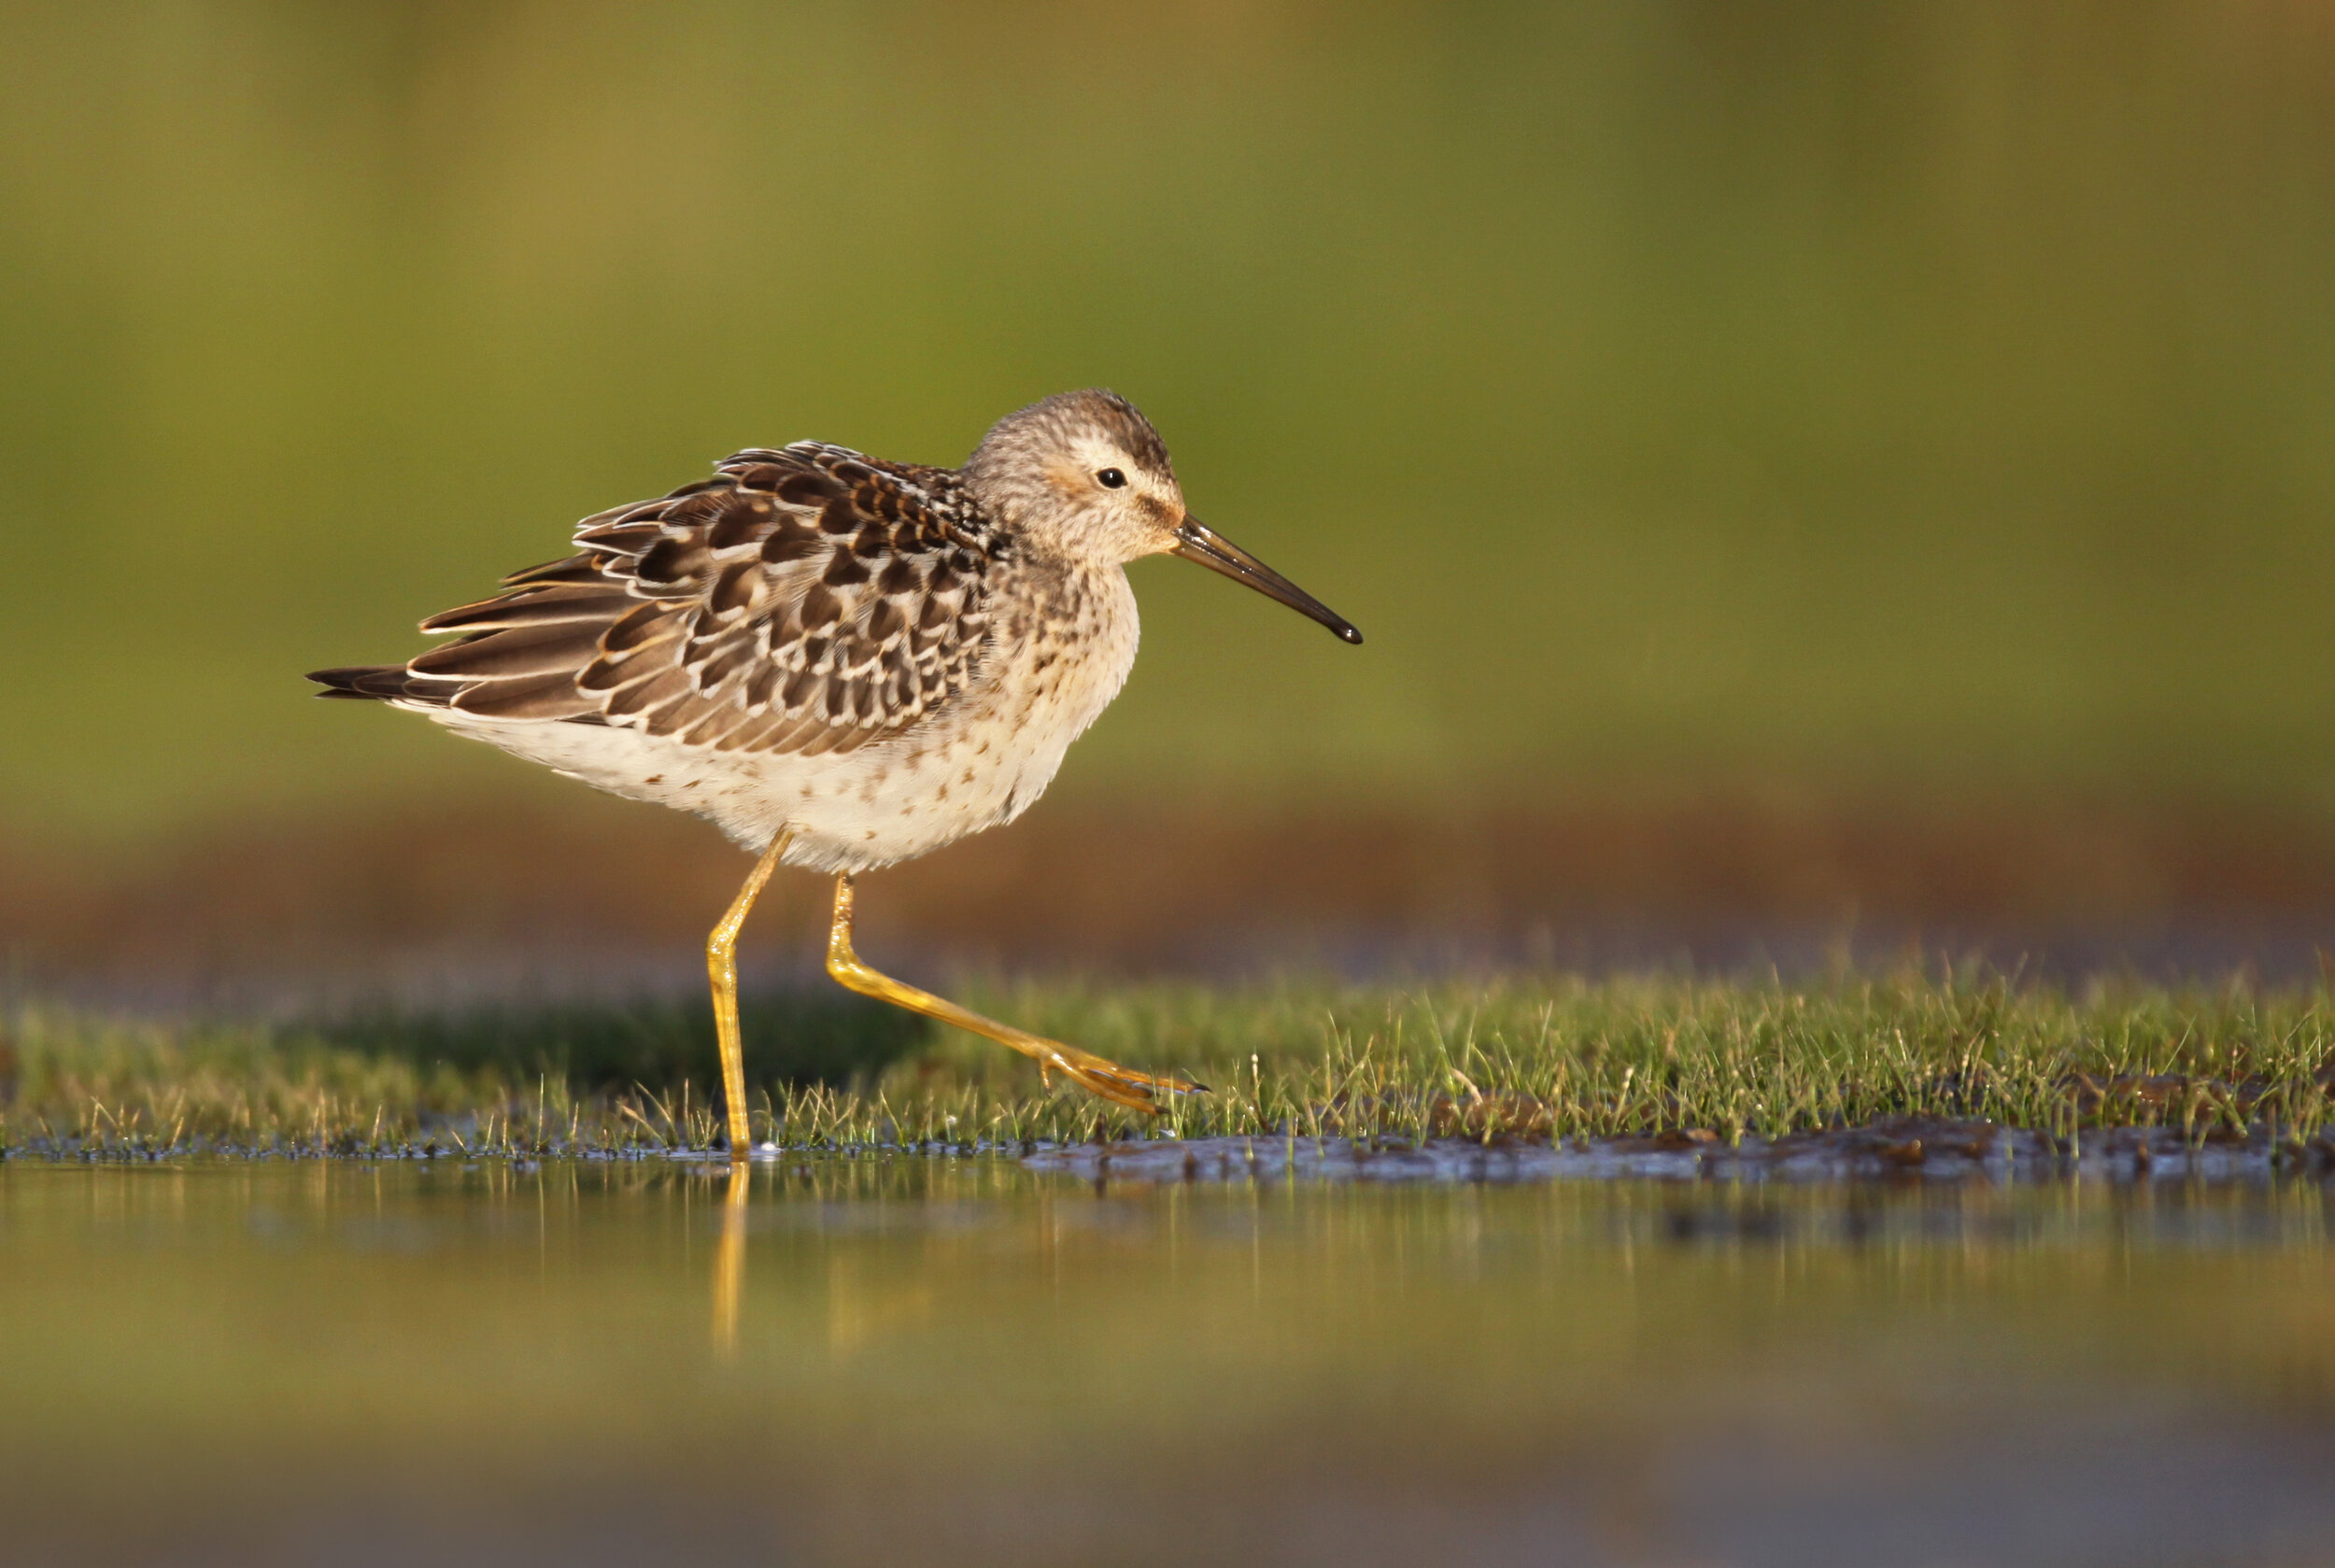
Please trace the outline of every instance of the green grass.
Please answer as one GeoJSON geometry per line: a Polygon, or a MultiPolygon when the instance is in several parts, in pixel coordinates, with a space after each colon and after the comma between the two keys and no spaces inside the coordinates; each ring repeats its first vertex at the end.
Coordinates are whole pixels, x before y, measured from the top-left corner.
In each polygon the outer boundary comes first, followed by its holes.
{"type": "MultiPolygon", "coordinates": [[[[1923,1115],[1983,1118],[2073,1137],[2094,1126],[2164,1124],[2198,1140],[2266,1131],[2279,1143],[2315,1139],[2328,1123],[2335,1072],[2335,1010],[2325,988],[2096,986],[2076,995],[2044,985],[1903,974],[1804,987],[1748,981],[1518,979],[1403,989],[1290,982],[1252,989],[1046,982],[972,991],[974,1004],[1133,1065],[1183,1070],[1212,1086],[1153,1121],[1104,1107],[1077,1091],[1046,1091],[1022,1058],[953,1031],[930,1036],[884,1010],[822,999],[768,999],[747,1012],[756,1135],[792,1149],[969,1150],[1135,1136],[1340,1136],[1412,1142],[1433,1137],[1593,1138],[1704,1128],[1728,1141],[1923,1115]]],[[[370,1018],[326,1027],[120,1021],[29,1001],[0,1015],[0,1148],[14,1155],[138,1158],[193,1153],[629,1155],[710,1148],[720,1130],[703,1010],[661,1006],[370,1018]]]]}

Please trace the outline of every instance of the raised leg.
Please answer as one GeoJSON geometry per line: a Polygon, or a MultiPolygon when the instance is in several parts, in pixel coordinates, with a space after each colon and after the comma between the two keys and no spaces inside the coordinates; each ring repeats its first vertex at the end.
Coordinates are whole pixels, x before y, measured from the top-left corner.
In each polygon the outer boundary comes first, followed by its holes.
{"type": "Polygon", "coordinates": [[[828,973],[848,988],[990,1038],[1038,1060],[1043,1073],[1059,1070],[1094,1094],[1122,1106],[1156,1114],[1161,1109],[1151,1091],[1205,1093],[1207,1087],[1171,1077],[1161,1077],[1121,1067],[1085,1052],[984,1017],[949,1001],[884,976],[860,961],[853,948],[854,890],[850,874],[838,876],[828,960],[828,973]]]}
{"type": "Polygon", "coordinates": [[[706,950],[727,1113],[729,1151],[733,1162],[748,1160],[751,1145],[743,1062],[743,1041],[737,1006],[735,947],[740,929],[791,838],[791,829],[782,829],[750,873],[735,899],[709,937],[706,950]]]}

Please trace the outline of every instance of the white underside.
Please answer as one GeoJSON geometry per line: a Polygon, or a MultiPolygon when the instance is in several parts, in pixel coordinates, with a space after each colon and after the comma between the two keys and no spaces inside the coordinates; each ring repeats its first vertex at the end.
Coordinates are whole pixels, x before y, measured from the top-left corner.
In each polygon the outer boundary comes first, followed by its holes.
{"type": "Polygon", "coordinates": [[[1015,817],[1037,799],[1059,769],[1068,747],[1116,694],[1132,664],[1136,640],[1134,604],[1123,575],[1113,572],[1125,600],[1103,617],[1110,634],[1054,664],[1045,675],[1016,679],[1018,658],[1002,657],[981,686],[911,731],[850,752],[812,756],[717,752],[612,726],[484,718],[444,708],[415,709],[449,728],[616,795],[679,809],[708,819],[743,848],[761,854],[783,827],[794,830],[783,863],[822,872],[861,871],[909,859],[1015,817]]]}

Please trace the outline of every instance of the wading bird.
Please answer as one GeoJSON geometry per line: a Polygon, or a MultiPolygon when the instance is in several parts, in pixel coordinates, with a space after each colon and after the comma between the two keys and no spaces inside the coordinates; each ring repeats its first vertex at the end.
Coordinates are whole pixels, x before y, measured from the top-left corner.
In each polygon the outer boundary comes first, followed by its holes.
{"type": "Polygon", "coordinates": [[[853,950],[854,875],[929,852],[1021,814],[1048,785],[1069,745],[1122,688],[1138,648],[1138,612],[1124,563],[1170,552],[1225,574],[1360,643],[1354,627],[1188,513],[1163,441],[1140,412],[1111,391],[1081,390],[1049,398],[999,420],[958,471],[891,462],[817,442],[741,452],[670,496],[587,516],[573,532],[574,554],[510,574],[496,596],[429,618],[421,629],[456,637],[403,664],[315,671],[325,697],[380,699],[617,795],[700,814],[759,859],[706,944],[732,1155],[743,1160],[750,1146],[736,996],[735,940],[755,899],[779,863],[836,875],[828,970],[846,987],[993,1038],[1120,1106],[1156,1110],[1155,1093],[1196,1089],[991,1020],[873,970],[853,950]]]}

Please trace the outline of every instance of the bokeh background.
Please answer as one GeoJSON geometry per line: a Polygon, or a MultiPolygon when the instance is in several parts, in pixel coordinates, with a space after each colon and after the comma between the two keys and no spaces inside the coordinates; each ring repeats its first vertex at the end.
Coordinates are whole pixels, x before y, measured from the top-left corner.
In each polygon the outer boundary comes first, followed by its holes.
{"type": "MultiPolygon", "coordinates": [[[[1641,0],[1469,6],[1173,0],[1139,5],[337,0],[12,0],[0,21],[0,941],[19,975],[205,985],[225,975],[580,969],[680,974],[743,865],[702,826],[597,798],[398,713],[308,701],[302,671],[417,652],[413,622],[560,549],[574,517],[693,479],[732,448],[817,436],[913,460],[957,461],[996,416],[1056,388],[1104,383],[1136,399],[1166,431],[1196,509],[1364,627],[1362,650],[1181,562],[1139,564],[1146,650],[1131,685],[1026,822],[870,884],[870,939],[972,960],[1131,967],[1306,961],[1739,962],[1960,944],[2065,965],[2312,966],[2335,895],[2335,7],[2314,0],[1872,5],[1641,0]]],[[[808,882],[766,924],[773,938],[816,922],[808,882]]]]}

